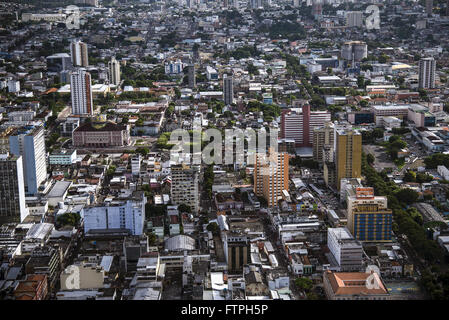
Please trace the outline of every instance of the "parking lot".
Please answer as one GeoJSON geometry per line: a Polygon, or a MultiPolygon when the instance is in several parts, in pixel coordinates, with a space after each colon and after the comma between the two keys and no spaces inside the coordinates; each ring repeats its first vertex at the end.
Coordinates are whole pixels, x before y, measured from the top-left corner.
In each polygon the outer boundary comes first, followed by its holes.
{"type": "Polygon", "coordinates": [[[363,151],[367,154],[372,154],[375,158],[374,164],[373,165],[376,170],[377,171],[381,171],[386,168],[392,168],[393,170],[396,169],[396,165],[390,160],[390,156],[388,154],[386,150],[383,146],[373,145],[363,145],[363,151]]]}

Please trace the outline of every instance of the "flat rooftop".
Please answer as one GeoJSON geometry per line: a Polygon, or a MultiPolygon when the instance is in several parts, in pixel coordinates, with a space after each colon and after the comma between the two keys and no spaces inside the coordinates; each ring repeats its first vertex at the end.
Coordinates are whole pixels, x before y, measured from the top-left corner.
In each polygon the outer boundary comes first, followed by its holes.
{"type": "Polygon", "coordinates": [[[70,181],[57,181],[54,185],[53,187],[47,195],[47,198],[62,197],[72,184],[72,182],[70,181]]]}

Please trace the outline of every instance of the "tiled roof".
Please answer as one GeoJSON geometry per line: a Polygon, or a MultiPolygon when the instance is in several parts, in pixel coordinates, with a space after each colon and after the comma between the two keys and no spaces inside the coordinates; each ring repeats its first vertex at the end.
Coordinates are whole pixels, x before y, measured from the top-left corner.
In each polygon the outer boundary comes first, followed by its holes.
{"type": "Polygon", "coordinates": [[[378,274],[374,272],[370,273],[356,272],[347,272],[337,273],[327,272],[325,276],[327,277],[331,285],[333,291],[335,295],[371,295],[388,294],[388,291],[385,287],[378,274]],[[372,275],[371,283],[373,288],[368,288],[367,283],[367,278],[372,275]]]}

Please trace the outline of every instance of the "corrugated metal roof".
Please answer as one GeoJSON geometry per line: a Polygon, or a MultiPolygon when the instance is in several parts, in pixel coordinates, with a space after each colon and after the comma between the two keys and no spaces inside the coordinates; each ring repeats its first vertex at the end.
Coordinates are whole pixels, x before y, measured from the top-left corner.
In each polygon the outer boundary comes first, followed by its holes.
{"type": "Polygon", "coordinates": [[[113,256],[103,256],[100,265],[102,267],[105,272],[109,272],[112,265],[113,260],[113,256]]]}
{"type": "Polygon", "coordinates": [[[41,240],[45,239],[45,237],[51,233],[54,227],[54,225],[49,223],[40,223],[38,224],[34,224],[29,230],[25,238],[28,239],[37,239],[41,240]]]}

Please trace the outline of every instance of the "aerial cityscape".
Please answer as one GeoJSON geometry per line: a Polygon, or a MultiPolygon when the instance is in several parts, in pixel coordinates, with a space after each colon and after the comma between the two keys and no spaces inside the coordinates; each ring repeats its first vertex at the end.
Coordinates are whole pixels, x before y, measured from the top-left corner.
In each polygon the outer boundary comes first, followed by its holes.
{"type": "Polygon", "coordinates": [[[268,308],[264,300],[449,300],[449,0],[13,0],[0,2],[0,300],[188,300],[180,314],[215,316],[221,312],[239,313],[238,305],[227,305],[225,309],[195,309],[194,300],[257,301],[251,314],[263,314],[268,308]]]}

